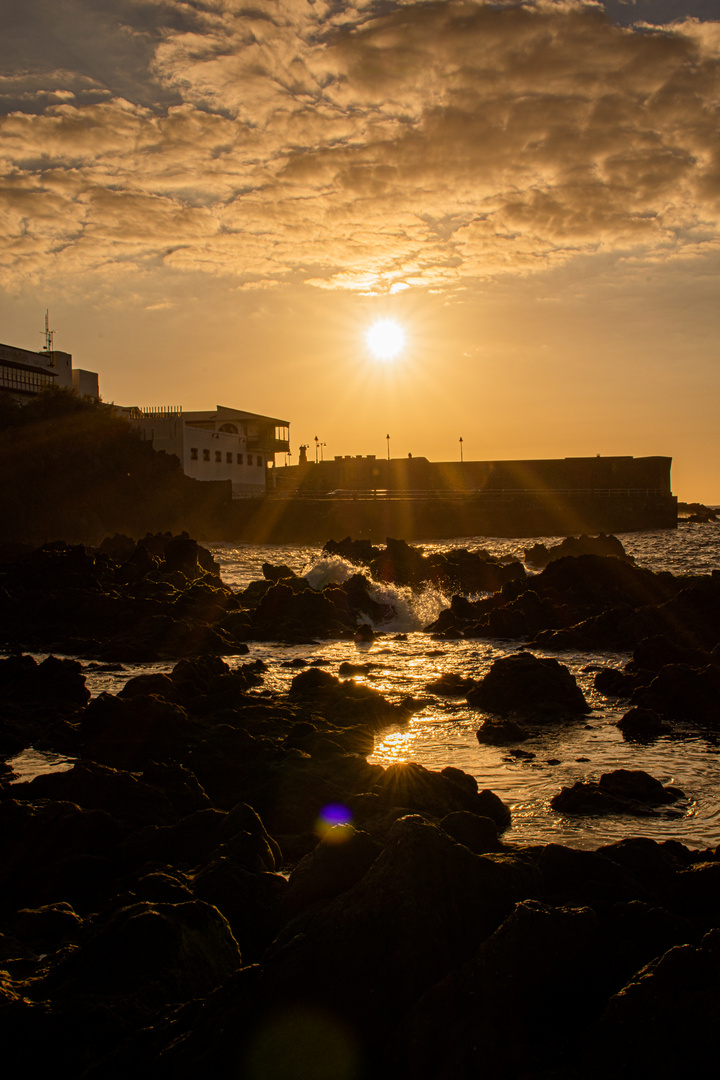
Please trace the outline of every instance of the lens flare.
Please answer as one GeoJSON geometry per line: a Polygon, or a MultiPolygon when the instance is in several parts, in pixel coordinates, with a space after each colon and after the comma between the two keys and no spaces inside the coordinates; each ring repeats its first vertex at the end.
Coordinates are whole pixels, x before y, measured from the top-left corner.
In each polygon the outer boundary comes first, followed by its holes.
{"type": "Polygon", "coordinates": [[[318,816],[315,827],[315,832],[323,841],[331,843],[343,843],[353,831],[352,825],[353,815],[347,807],[339,803],[331,803],[322,808],[318,816]]]}

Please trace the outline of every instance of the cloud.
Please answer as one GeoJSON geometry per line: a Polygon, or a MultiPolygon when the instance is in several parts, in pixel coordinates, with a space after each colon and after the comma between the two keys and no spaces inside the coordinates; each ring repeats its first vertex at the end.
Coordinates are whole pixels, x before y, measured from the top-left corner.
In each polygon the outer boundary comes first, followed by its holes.
{"type": "MultiPolygon", "coordinates": [[[[98,63],[72,70],[53,65],[36,79],[29,70],[13,74],[14,110],[0,119],[0,158],[6,178],[0,198],[4,281],[16,283],[48,274],[114,272],[158,264],[177,270],[233,275],[250,289],[265,281],[302,280],[323,288],[388,291],[420,286],[443,290],[497,274],[538,272],[594,252],[664,260],[718,247],[720,216],[720,154],[716,145],[720,91],[720,24],[690,17],[659,28],[647,25],[648,3],[631,5],[642,21],[624,27],[607,17],[599,4],[572,0],[490,4],[461,0],[392,3],[279,0],[134,3],[118,0],[107,9],[124,21],[111,60],[131,49],[134,96],[124,96],[112,79],[98,80],[98,63]]],[[[91,39],[103,45],[109,32],[108,12],[92,24],[91,39]]],[[[69,9],[87,13],[86,0],[74,0],[69,9]]]]}

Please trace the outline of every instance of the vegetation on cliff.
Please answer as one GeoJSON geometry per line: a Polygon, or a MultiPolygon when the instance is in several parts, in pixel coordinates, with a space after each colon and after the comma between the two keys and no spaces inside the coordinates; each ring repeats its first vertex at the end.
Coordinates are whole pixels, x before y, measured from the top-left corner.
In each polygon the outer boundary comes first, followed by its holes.
{"type": "Polygon", "coordinates": [[[109,534],[122,531],[136,537],[150,531],[190,529],[203,532],[201,526],[228,498],[223,485],[201,484],[185,476],[176,457],[155,451],[110,407],[63,389],[52,389],[34,397],[26,404],[20,404],[3,395],[0,399],[0,462],[3,477],[0,540],[39,543],[60,537],[68,541],[96,543],[109,534]]]}

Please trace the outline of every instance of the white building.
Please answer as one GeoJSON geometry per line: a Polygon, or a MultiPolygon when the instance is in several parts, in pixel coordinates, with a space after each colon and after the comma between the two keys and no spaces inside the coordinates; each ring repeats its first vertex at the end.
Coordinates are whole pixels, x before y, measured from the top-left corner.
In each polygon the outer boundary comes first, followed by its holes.
{"type": "Polygon", "coordinates": [[[71,354],[49,348],[36,352],[0,343],[0,392],[9,393],[15,400],[25,400],[47,388],[55,386],[75,390],[78,394],[98,400],[99,396],[98,373],[73,368],[71,354]]]}
{"type": "Polygon", "coordinates": [[[215,410],[184,412],[181,407],[133,408],[119,410],[140,433],[143,439],[152,442],[153,449],[177,456],[186,475],[201,481],[230,481],[233,499],[261,496],[275,483],[275,453],[289,453],[289,421],[220,406],[215,410]]]}

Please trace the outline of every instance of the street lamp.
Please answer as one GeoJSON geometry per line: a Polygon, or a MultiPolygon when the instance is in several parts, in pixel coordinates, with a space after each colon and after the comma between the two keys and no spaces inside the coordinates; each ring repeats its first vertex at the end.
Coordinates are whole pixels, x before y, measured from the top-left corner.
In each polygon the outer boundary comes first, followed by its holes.
{"type": "Polygon", "coordinates": [[[315,462],[317,465],[318,461],[318,457],[319,441],[317,434],[314,438],[315,446],[315,462]]]}
{"type": "Polygon", "coordinates": [[[460,456],[461,464],[463,461],[463,438],[461,437],[459,438],[460,448],[460,456]]]}
{"type": "Polygon", "coordinates": [[[386,435],[387,445],[387,459],[389,462],[390,458],[390,435],[388,434],[386,435]]]}

